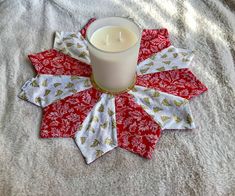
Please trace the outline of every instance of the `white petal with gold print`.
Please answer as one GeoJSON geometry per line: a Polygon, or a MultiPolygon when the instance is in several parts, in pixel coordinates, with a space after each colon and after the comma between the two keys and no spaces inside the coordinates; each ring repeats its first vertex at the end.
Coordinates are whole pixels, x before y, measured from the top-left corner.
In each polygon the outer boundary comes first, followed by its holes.
{"type": "Polygon", "coordinates": [[[192,116],[188,101],[188,100],[177,96],[152,89],[139,86],[136,85],[134,89],[128,92],[133,95],[136,102],[143,107],[143,108],[148,114],[152,116],[155,121],[163,128],[161,129],[190,129],[195,128],[195,125],[192,119],[192,116]]]}
{"type": "Polygon", "coordinates": [[[72,57],[77,59],[88,64],[90,64],[89,51],[88,53],[87,45],[85,40],[82,36],[80,32],[76,33],[70,32],[56,32],[55,37],[54,44],[54,48],[59,51],[69,55],[72,57]]]}
{"type": "Polygon", "coordinates": [[[100,99],[88,115],[84,121],[82,125],[76,133],[75,137],[75,141],[82,153],[86,160],[88,164],[92,162],[96,159],[101,156],[105,153],[117,147],[117,132],[116,128],[115,107],[115,99],[112,95],[106,94],[102,94],[100,99]]]}
{"type": "Polygon", "coordinates": [[[62,99],[75,93],[91,88],[92,86],[89,78],[85,77],[60,75],[61,76],[41,74],[43,75],[37,75],[36,77],[29,80],[25,83],[20,94],[19,95],[20,98],[25,99],[30,102],[42,107],[44,107],[48,105],[57,100],[62,99]]]}
{"type": "Polygon", "coordinates": [[[137,74],[140,75],[153,73],[170,70],[185,68],[188,68],[194,56],[191,50],[184,49],[173,47],[175,46],[171,46],[167,48],[162,50],[162,51],[155,54],[154,55],[138,64],[137,69],[137,74]]]}

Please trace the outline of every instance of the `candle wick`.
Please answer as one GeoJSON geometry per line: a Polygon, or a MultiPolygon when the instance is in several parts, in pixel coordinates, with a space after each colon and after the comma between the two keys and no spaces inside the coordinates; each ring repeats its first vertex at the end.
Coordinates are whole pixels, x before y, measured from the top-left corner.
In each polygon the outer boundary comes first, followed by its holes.
{"type": "Polygon", "coordinates": [[[106,36],[105,45],[109,45],[109,35],[107,34],[106,36]]]}
{"type": "Polygon", "coordinates": [[[122,42],[123,41],[122,36],[122,32],[120,30],[119,35],[119,41],[122,42]]]}

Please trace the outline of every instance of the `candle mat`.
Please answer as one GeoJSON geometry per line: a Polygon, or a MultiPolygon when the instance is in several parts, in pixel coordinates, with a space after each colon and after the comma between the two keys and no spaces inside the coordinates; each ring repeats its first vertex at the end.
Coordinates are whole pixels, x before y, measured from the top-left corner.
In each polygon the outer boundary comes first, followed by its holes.
{"type": "Polygon", "coordinates": [[[139,55],[137,69],[137,74],[135,86],[127,92],[115,95],[102,92],[93,87],[90,78],[92,73],[89,55],[86,42],[84,38],[87,27],[96,19],[91,19],[88,23],[79,33],[63,32],[56,32],[54,44],[54,49],[47,50],[36,54],[29,55],[29,58],[36,71],[37,76],[27,81],[22,88],[19,97],[43,108],[43,113],[40,135],[41,138],[70,137],[74,139],[88,164],[116,147],[120,147],[146,158],[151,158],[156,144],[159,139],[162,130],[169,129],[193,129],[195,126],[189,104],[190,99],[201,94],[207,90],[207,87],[199,81],[193,73],[189,70],[193,57],[192,51],[175,47],[171,45],[167,29],[147,29],[143,30],[139,55]]]}

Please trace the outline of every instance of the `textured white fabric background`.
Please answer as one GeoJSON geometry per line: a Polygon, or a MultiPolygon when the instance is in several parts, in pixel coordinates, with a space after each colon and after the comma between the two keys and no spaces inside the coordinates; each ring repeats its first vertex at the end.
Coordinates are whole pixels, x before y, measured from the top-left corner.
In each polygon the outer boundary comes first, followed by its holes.
{"type": "Polygon", "coordinates": [[[230,0],[182,0],[176,1],[166,0],[162,1],[152,0],[147,1],[113,0],[94,1],[90,0],[70,1],[63,0],[35,1],[0,0],[0,144],[0,195],[61,195],[65,196],[76,195],[172,195],[235,195],[235,70],[234,66],[235,56],[235,0],[230,0]],[[194,49],[195,53],[193,72],[208,86],[209,91],[191,101],[191,107],[197,127],[194,131],[170,131],[164,132],[156,147],[152,160],[146,160],[122,149],[117,149],[107,154],[87,167],[81,154],[72,139],[39,139],[38,135],[41,116],[41,109],[17,98],[20,88],[26,80],[35,75],[34,70],[25,55],[38,52],[44,48],[48,49],[52,47],[54,31],[78,31],[90,17],[115,16],[129,16],[135,19],[142,27],[149,28],[167,27],[171,35],[171,40],[175,47],[194,49]]]}

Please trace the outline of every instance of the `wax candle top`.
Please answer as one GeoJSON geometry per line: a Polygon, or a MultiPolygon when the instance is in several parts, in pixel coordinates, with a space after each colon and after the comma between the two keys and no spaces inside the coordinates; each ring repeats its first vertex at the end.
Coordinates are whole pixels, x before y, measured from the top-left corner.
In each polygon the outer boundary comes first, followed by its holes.
{"type": "Polygon", "coordinates": [[[95,31],[92,35],[90,41],[94,46],[102,50],[110,52],[119,52],[127,49],[133,46],[137,41],[137,36],[135,33],[124,27],[118,26],[105,26],[95,31]]]}

